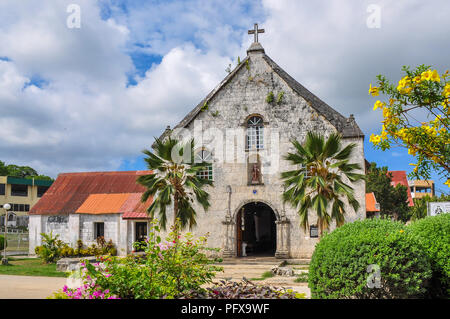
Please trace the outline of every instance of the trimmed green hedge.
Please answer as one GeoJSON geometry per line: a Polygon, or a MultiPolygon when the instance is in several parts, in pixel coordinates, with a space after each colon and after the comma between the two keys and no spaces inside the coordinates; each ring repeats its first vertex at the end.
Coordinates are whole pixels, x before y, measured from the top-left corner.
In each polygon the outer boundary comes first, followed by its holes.
{"type": "Polygon", "coordinates": [[[418,240],[409,232],[405,231],[405,224],[382,219],[368,219],[346,224],[323,237],[316,247],[311,260],[309,271],[309,286],[312,298],[417,298],[425,296],[428,280],[431,276],[431,266],[426,254],[419,246],[418,240]],[[368,288],[368,282],[373,275],[374,268],[367,268],[371,265],[378,265],[380,272],[379,288],[368,288]]]}
{"type": "Polygon", "coordinates": [[[449,213],[417,220],[408,226],[408,231],[415,235],[423,250],[427,255],[430,261],[433,272],[432,284],[430,288],[430,293],[431,297],[450,297],[450,215],[449,213]]]}
{"type": "MultiPolygon", "coordinates": [[[[0,235],[0,250],[3,250],[4,249],[4,245],[5,239],[4,241],[4,236],[0,235]]],[[[7,243],[6,241],[6,245],[7,247],[7,243]]]]}

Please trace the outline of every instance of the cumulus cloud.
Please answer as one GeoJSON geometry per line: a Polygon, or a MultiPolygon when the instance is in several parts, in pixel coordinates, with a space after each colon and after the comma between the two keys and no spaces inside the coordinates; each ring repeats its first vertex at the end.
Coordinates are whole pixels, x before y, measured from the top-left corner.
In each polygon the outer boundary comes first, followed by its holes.
{"type": "Polygon", "coordinates": [[[290,1],[264,0],[260,2],[238,1],[150,1],[77,0],[81,8],[81,29],[69,29],[66,25],[68,0],[25,1],[3,0],[0,4],[0,160],[34,167],[43,173],[53,176],[62,171],[117,170],[125,160],[132,161],[169,125],[174,125],[226,76],[225,68],[243,55],[253,39],[246,32],[256,21],[267,31],[259,38],[269,55],[295,78],[344,115],[354,113],[359,124],[367,134],[379,125],[379,118],[373,116],[370,105],[373,101],[367,94],[368,84],[374,81],[376,74],[382,73],[396,78],[402,65],[432,64],[441,70],[446,67],[449,45],[445,32],[450,29],[450,21],[444,17],[450,6],[446,1],[376,1],[382,8],[381,29],[367,29],[367,6],[374,1],[290,1]],[[139,70],[131,57],[136,53],[155,57],[154,62],[139,70]],[[433,23],[422,17],[432,17],[433,23]]]}

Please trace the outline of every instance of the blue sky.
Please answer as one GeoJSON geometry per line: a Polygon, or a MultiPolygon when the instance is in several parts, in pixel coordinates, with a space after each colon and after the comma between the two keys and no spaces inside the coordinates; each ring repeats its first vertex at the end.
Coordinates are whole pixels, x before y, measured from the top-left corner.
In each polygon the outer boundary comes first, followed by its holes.
{"type": "MultiPolygon", "coordinates": [[[[411,171],[412,158],[405,150],[397,148],[385,152],[374,150],[367,137],[379,131],[381,115],[371,109],[375,99],[367,94],[369,84],[374,83],[377,73],[397,81],[402,65],[430,64],[440,71],[448,69],[448,54],[450,47],[448,39],[450,2],[444,0],[378,1],[286,1],[274,0],[225,2],[200,0],[180,1],[44,0],[39,2],[28,0],[1,0],[0,7],[0,159],[6,162],[32,166],[44,174],[56,176],[59,172],[145,169],[140,151],[149,148],[154,136],[158,136],[168,124],[173,126],[225,77],[228,64],[235,65],[238,56],[243,58],[252,39],[246,32],[257,21],[267,32],[259,37],[267,54],[297,80],[346,117],[353,114],[366,135],[365,148],[366,158],[390,169],[411,171]],[[66,26],[67,6],[74,3],[81,7],[81,28],[72,29],[66,26]],[[377,4],[381,10],[381,28],[369,28],[366,23],[370,14],[367,10],[370,4],[377,4]]],[[[438,189],[448,191],[442,180],[436,184],[438,189]]]]}

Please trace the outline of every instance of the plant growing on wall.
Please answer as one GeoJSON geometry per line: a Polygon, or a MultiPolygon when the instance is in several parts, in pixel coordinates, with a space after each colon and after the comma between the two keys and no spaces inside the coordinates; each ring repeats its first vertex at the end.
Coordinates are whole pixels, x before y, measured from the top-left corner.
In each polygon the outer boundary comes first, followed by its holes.
{"type": "Polygon", "coordinates": [[[277,100],[276,102],[278,105],[281,104],[284,96],[284,91],[282,91],[278,93],[277,100]]]}
{"type": "Polygon", "coordinates": [[[266,102],[270,104],[271,103],[274,101],[274,95],[272,91],[270,91],[267,96],[266,98],[266,102]]]}
{"type": "Polygon", "coordinates": [[[146,149],[142,152],[147,156],[144,160],[146,161],[148,169],[153,173],[140,176],[136,181],[147,189],[142,196],[142,202],[146,202],[150,196],[154,199],[148,210],[149,214],[153,219],[157,213],[162,228],[165,229],[167,221],[167,207],[173,204],[174,212],[174,225],[176,225],[176,220],[179,219],[181,224],[181,228],[188,226],[191,228],[196,225],[196,213],[192,205],[195,202],[199,203],[205,211],[210,207],[209,199],[209,195],[204,189],[205,186],[213,184],[211,180],[201,178],[196,174],[203,170],[207,169],[207,163],[194,163],[194,141],[192,140],[186,143],[170,138],[163,141],[157,138],[155,142],[154,153],[146,149]]]}
{"type": "Polygon", "coordinates": [[[286,190],[283,194],[283,201],[291,203],[297,210],[300,217],[301,226],[306,230],[308,226],[308,211],[313,210],[317,215],[317,223],[321,237],[323,230],[328,229],[331,222],[334,218],[338,227],[344,224],[345,205],[343,200],[346,199],[356,212],[360,205],[354,196],[354,189],[343,180],[344,175],[351,183],[364,179],[363,175],[356,173],[361,167],[356,163],[349,163],[350,157],[357,144],[352,143],[342,148],[340,135],[332,133],[326,141],[322,135],[309,131],[303,146],[297,140],[291,141],[296,151],[288,154],[284,157],[292,164],[300,168],[285,172],[281,174],[286,190]],[[330,215],[327,208],[331,208],[330,215]]]}

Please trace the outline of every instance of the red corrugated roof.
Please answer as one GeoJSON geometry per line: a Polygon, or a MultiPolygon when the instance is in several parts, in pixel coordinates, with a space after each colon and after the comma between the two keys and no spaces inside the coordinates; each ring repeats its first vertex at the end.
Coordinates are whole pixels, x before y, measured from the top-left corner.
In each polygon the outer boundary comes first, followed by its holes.
{"type": "Polygon", "coordinates": [[[392,177],[391,183],[394,187],[398,184],[400,184],[406,186],[407,190],[408,200],[408,206],[414,206],[414,203],[411,194],[410,189],[407,178],[406,171],[388,171],[388,173],[390,173],[392,177]]]}
{"type": "Polygon", "coordinates": [[[375,196],[373,192],[369,193],[367,193],[365,194],[366,204],[366,211],[369,212],[376,212],[380,211],[376,206],[375,204],[377,203],[375,196]]]}
{"type": "Polygon", "coordinates": [[[77,173],[65,173],[59,174],[56,180],[43,196],[30,211],[29,215],[65,215],[75,213],[83,204],[90,195],[95,194],[117,194],[124,193],[133,194],[122,204],[125,212],[145,213],[146,207],[151,204],[151,199],[143,208],[141,204],[136,204],[136,198],[140,201],[140,197],[145,190],[143,186],[136,183],[136,178],[141,175],[149,174],[152,171],[125,171],[121,172],[99,172],[77,173]],[[131,197],[131,202],[127,202],[131,197]]]}

